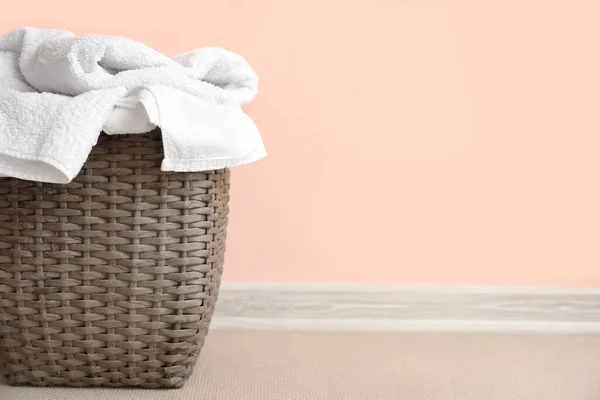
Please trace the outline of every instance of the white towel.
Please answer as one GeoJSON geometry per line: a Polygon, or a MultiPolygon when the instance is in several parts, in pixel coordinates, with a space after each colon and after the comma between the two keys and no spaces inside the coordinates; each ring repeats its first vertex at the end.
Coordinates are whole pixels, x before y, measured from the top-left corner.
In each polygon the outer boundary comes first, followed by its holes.
{"type": "Polygon", "coordinates": [[[66,31],[29,28],[22,28],[0,37],[0,174],[31,180],[61,183],[69,182],[78,173],[102,129],[109,134],[146,133],[158,126],[162,129],[165,157],[161,168],[166,171],[193,171],[230,167],[256,161],[266,155],[258,129],[240,107],[255,97],[258,80],[254,72],[242,57],[219,48],[204,48],[170,58],[142,44],[124,38],[96,35],[78,36],[66,31]]]}

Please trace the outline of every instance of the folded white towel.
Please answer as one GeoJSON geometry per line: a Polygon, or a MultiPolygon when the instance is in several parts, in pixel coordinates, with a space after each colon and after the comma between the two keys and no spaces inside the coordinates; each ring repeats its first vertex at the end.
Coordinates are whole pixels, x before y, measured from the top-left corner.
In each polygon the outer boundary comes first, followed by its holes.
{"type": "Polygon", "coordinates": [[[23,28],[0,37],[0,174],[31,180],[61,183],[69,182],[79,171],[102,129],[109,134],[146,133],[158,126],[162,129],[165,157],[161,168],[166,171],[192,171],[230,167],[258,160],[266,155],[258,129],[240,107],[255,97],[258,79],[243,57],[218,48],[204,48],[170,58],[142,44],[123,38],[95,35],[78,37],[67,31],[23,28]]]}

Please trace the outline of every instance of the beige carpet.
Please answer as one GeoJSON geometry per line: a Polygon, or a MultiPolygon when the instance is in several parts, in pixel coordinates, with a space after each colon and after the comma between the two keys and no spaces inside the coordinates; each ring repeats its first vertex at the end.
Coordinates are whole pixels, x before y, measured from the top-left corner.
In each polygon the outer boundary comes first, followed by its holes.
{"type": "Polygon", "coordinates": [[[175,390],[68,389],[60,388],[29,388],[0,385],[0,400],[230,400],[524,400],[600,400],[600,336],[573,336],[418,334],[312,333],[215,331],[211,333],[195,374],[183,389],[175,390]]]}

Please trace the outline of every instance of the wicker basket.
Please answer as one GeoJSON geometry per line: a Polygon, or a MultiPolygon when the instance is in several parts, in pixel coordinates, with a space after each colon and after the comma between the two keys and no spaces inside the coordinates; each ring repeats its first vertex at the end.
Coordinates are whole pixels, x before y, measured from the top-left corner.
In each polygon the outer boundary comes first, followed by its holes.
{"type": "Polygon", "coordinates": [[[223,262],[228,208],[229,170],[198,173],[167,173],[159,171],[163,156],[160,133],[154,132],[147,135],[101,136],[81,172],[71,183],[64,185],[39,183],[9,178],[0,179],[0,369],[11,384],[90,386],[180,387],[190,375],[205,339],[218,292],[223,262]]]}

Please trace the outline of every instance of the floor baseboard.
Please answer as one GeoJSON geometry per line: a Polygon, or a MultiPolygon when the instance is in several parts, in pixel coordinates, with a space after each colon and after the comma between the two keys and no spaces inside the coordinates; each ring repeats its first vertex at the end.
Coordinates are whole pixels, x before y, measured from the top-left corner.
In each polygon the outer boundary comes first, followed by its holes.
{"type": "Polygon", "coordinates": [[[480,286],[400,286],[349,284],[252,283],[223,282],[215,316],[212,325],[212,329],[306,330],[312,331],[443,332],[551,333],[587,334],[600,332],[600,288],[508,287],[480,286]]]}

